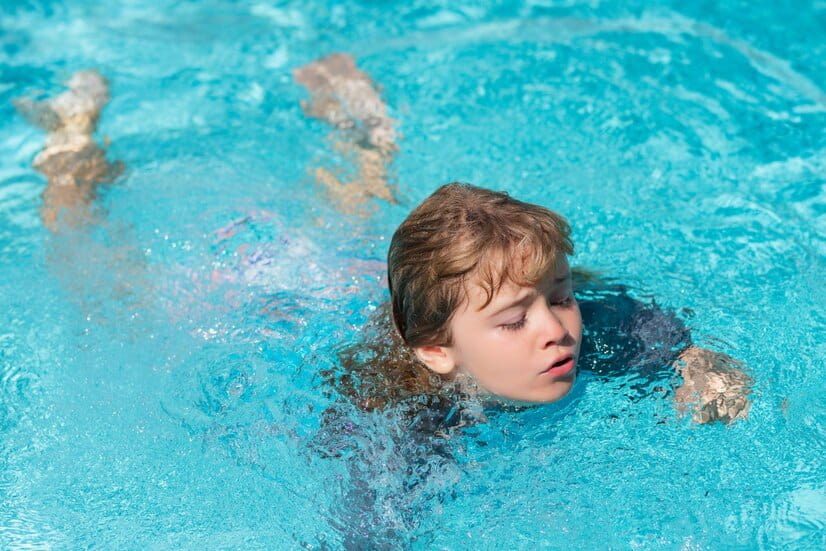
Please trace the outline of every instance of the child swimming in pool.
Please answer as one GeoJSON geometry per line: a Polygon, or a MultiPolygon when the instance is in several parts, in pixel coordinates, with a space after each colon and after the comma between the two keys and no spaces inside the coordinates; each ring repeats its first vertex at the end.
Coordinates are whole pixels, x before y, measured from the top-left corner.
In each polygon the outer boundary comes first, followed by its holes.
{"type": "Polygon", "coordinates": [[[637,382],[628,392],[630,399],[641,398],[658,386],[664,396],[676,373],[683,380],[674,393],[677,408],[698,423],[732,422],[748,415],[750,379],[730,356],[693,345],[687,328],[674,313],[633,299],[625,286],[613,284],[570,268],[568,257],[574,252],[567,222],[558,214],[539,206],[518,201],[505,194],[455,182],[441,187],[410,213],[392,236],[387,263],[390,303],[378,309],[359,341],[340,353],[341,370],[327,374],[348,402],[366,412],[361,427],[352,411],[336,406],[327,411],[317,445],[323,456],[351,456],[351,487],[341,502],[342,531],[347,549],[374,546],[376,541],[397,541],[417,528],[420,507],[432,507],[432,500],[447,499],[442,473],[452,471],[454,442],[467,427],[484,422],[486,417],[562,399],[572,390],[579,372],[589,370],[600,379],[631,372],[637,382]],[[380,432],[370,423],[375,411],[400,430],[380,432]],[[398,487],[388,492],[388,481],[397,481],[398,487]]]}
{"type": "Polygon", "coordinates": [[[346,380],[348,394],[360,400],[363,407],[370,408],[398,402],[420,394],[457,393],[512,403],[550,403],[567,396],[580,370],[589,369],[601,374],[634,368],[653,378],[667,368],[676,371],[684,381],[674,394],[679,410],[690,411],[695,422],[732,421],[745,417],[749,409],[749,379],[729,356],[692,345],[688,330],[674,314],[633,300],[622,285],[610,285],[570,269],[568,257],[573,251],[568,224],[560,215],[537,205],[523,203],[504,194],[457,182],[440,187],[405,219],[394,234],[387,257],[390,304],[373,324],[383,344],[357,345],[342,356],[351,374],[346,380]],[[584,302],[582,310],[575,294],[584,302]]]}
{"type": "MultiPolygon", "coordinates": [[[[580,371],[590,371],[602,379],[633,371],[637,382],[629,394],[642,398],[654,383],[666,396],[671,380],[683,379],[674,392],[675,406],[698,423],[730,422],[747,417],[751,381],[732,357],[693,345],[689,330],[674,313],[634,299],[628,288],[570,268],[568,258],[573,252],[568,223],[553,211],[471,185],[455,183],[442,186],[409,214],[393,235],[386,264],[391,301],[378,308],[357,342],[339,352],[340,366],[324,374],[345,400],[327,410],[314,448],[325,457],[349,457],[350,484],[336,513],[346,548],[376,547],[378,541],[397,548],[418,524],[419,510],[444,497],[443,485],[431,473],[449,472],[454,463],[451,442],[464,428],[511,409],[558,401],[569,394],[580,371]],[[399,429],[386,432],[374,426],[376,417],[399,429]],[[365,415],[353,414],[353,405],[365,415]]],[[[335,196],[363,201],[371,196],[389,199],[384,168],[395,150],[393,126],[377,94],[349,57],[339,53],[297,70],[296,77],[314,95],[307,113],[330,123],[343,151],[350,147],[373,155],[356,155],[361,164],[356,177],[345,185],[324,171],[316,171],[317,180],[335,196]]]]}
{"type": "MultiPolygon", "coordinates": [[[[606,300],[616,333],[632,340],[611,349],[626,351],[625,363],[667,363],[684,378],[674,397],[681,411],[693,408],[693,420],[702,423],[718,420],[729,422],[748,415],[748,378],[730,357],[691,345],[687,329],[673,314],[633,301],[623,286],[610,285],[571,271],[566,258],[573,252],[568,225],[559,215],[536,205],[526,204],[503,194],[468,185],[445,185],[414,210],[395,232],[387,259],[392,317],[385,308],[374,324],[385,345],[363,343],[343,355],[343,361],[359,375],[344,377],[350,393],[361,394],[361,402],[366,408],[446,387],[466,393],[496,396],[512,401],[543,403],[557,401],[570,391],[577,373],[583,366],[582,314],[574,297],[575,288],[606,300]],[[364,364],[365,347],[373,359],[364,364]],[[628,347],[640,349],[634,358],[628,347]]],[[[397,149],[393,122],[372,83],[347,54],[335,54],[298,69],[294,77],[313,94],[304,111],[331,124],[338,133],[339,149],[357,150],[358,176],[345,185],[324,169],[317,169],[316,178],[342,202],[362,201],[370,196],[394,200],[386,181],[386,166],[397,149]]],[[[594,358],[586,339],[584,356],[594,358]]],[[[593,325],[589,332],[600,333],[593,325]]]]}
{"type": "MultiPolygon", "coordinates": [[[[481,419],[454,405],[466,399],[495,406],[557,401],[569,393],[579,372],[588,369],[601,376],[632,369],[653,380],[676,370],[684,379],[675,394],[678,407],[690,412],[696,422],[731,421],[747,416],[749,379],[729,357],[693,346],[687,329],[674,314],[632,299],[626,287],[586,277],[567,265],[572,249],[566,221],[548,210],[473,186],[453,184],[441,188],[410,214],[394,235],[388,260],[391,301],[365,330],[365,339],[341,352],[342,371],[328,374],[344,395],[364,410],[389,410],[398,404],[410,430],[399,444],[402,470],[418,473],[436,457],[451,458],[444,435],[481,419]]],[[[396,151],[394,124],[369,78],[344,54],[333,55],[296,70],[295,78],[313,94],[304,111],[332,124],[336,149],[356,161],[356,173],[349,180],[321,167],[315,170],[317,180],[345,211],[355,211],[371,198],[396,201],[387,180],[387,167],[396,151]]],[[[109,99],[106,81],[95,72],[84,72],[69,80],[69,91],[43,103],[22,99],[17,106],[29,119],[48,130],[47,144],[33,164],[48,178],[41,215],[46,226],[55,231],[65,224],[87,222],[97,187],[123,171],[120,164],[107,162],[104,149],[91,139],[101,110],[109,99]]],[[[374,486],[385,481],[353,461],[352,489],[344,501],[342,522],[347,540],[354,548],[372,544],[377,530],[397,531],[397,526],[387,522],[385,503],[380,503],[374,486]]],[[[361,429],[347,415],[330,410],[316,447],[329,456],[355,446],[353,434],[361,429]]],[[[405,483],[405,493],[410,494],[417,482],[405,483]]],[[[370,457],[379,466],[384,456],[370,457]]]]}
{"type": "MultiPolygon", "coordinates": [[[[360,375],[344,378],[352,391],[359,384],[362,405],[368,409],[408,396],[445,389],[524,402],[554,402],[568,393],[583,362],[582,315],[574,297],[574,276],[566,260],[573,250],[567,223],[552,211],[473,186],[454,184],[442,187],[410,214],[393,236],[388,259],[388,278],[391,292],[392,328],[388,354],[373,346],[374,360],[357,367],[353,349],[343,359],[360,375]]],[[[41,213],[44,224],[54,231],[62,224],[87,222],[98,185],[115,179],[124,165],[107,161],[104,149],[92,139],[102,109],[109,100],[107,81],[96,71],[81,71],[70,77],[67,91],[47,101],[18,100],[15,105],[29,120],[49,131],[46,144],[32,164],[48,177],[41,213]]],[[[316,169],[316,176],[341,205],[358,206],[370,197],[395,201],[386,178],[387,166],[396,150],[394,123],[373,84],[347,54],[334,54],[295,70],[295,78],[312,92],[304,111],[335,126],[337,148],[356,156],[357,176],[345,184],[325,168],[316,169]]],[[[748,379],[729,357],[690,345],[686,330],[675,316],[634,302],[620,285],[612,295],[624,298],[624,304],[612,304],[611,312],[625,314],[628,319],[616,319],[615,332],[635,340],[641,357],[665,356],[685,381],[674,394],[680,409],[693,408],[695,422],[731,421],[748,415],[748,379]]],[[[600,287],[594,280],[588,284],[593,289],[600,287]]],[[[390,316],[382,318],[389,329],[390,316]]]]}

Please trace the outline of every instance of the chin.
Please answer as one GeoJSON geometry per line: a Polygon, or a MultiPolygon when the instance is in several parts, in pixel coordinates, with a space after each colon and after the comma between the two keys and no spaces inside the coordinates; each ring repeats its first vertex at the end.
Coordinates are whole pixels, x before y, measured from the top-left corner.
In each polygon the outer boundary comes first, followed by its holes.
{"type": "Polygon", "coordinates": [[[551,403],[562,399],[567,396],[570,392],[573,386],[573,381],[564,383],[560,382],[556,391],[550,398],[545,401],[547,403],[551,403]]]}
{"type": "Polygon", "coordinates": [[[540,403],[552,403],[560,400],[567,396],[573,387],[575,379],[572,377],[569,379],[565,379],[556,381],[538,393],[537,399],[531,400],[532,401],[540,403]]]}
{"type": "Polygon", "coordinates": [[[552,403],[561,400],[567,396],[573,388],[576,376],[573,374],[570,376],[552,381],[546,381],[540,388],[535,387],[530,389],[519,389],[523,391],[513,391],[516,389],[505,389],[485,387],[479,386],[490,398],[515,404],[543,404],[552,403]]]}
{"type": "Polygon", "coordinates": [[[512,395],[504,393],[498,395],[499,399],[503,399],[515,404],[522,404],[526,405],[533,404],[546,404],[555,402],[560,400],[569,394],[573,386],[574,379],[554,382],[550,387],[520,395],[512,395]]]}

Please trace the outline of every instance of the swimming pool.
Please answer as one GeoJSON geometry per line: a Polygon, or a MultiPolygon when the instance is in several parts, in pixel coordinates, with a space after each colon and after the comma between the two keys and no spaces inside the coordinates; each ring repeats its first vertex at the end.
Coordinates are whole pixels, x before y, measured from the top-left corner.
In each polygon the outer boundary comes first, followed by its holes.
{"type": "MultiPolygon", "coordinates": [[[[669,396],[632,394],[633,375],[602,381],[586,374],[564,402],[519,412],[498,412],[451,441],[452,462],[434,459],[429,476],[414,485],[394,468],[369,471],[386,507],[376,512],[377,523],[395,528],[389,544],[424,548],[568,547],[581,548],[822,548],[826,542],[825,402],[826,228],[826,6],[821,2],[760,3],[600,2],[207,2],[13,2],[0,10],[0,548],[338,548],[345,542],[353,465],[313,451],[323,412],[336,398],[321,376],[385,297],[382,269],[389,236],[408,210],[444,182],[463,179],[557,209],[572,222],[577,250],[574,261],[632,286],[636,295],[679,311],[698,342],[742,359],[756,382],[750,419],[730,426],[695,426],[675,415],[669,396]],[[333,160],[324,125],[303,115],[291,69],[334,51],[348,51],[380,85],[402,135],[393,169],[400,204],[376,203],[370,216],[344,216],[313,183],[307,168],[333,160]],[[112,81],[112,98],[99,131],[111,139],[110,157],[126,162],[128,174],[101,196],[102,224],[56,237],[43,228],[38,215],[43,179],[29,166],[44,137],[14,113],[11,99],[42,90],[54,94],[72,71],[95,66],[112,81]]],[[[403,430],[392,417],[352,415],[374,438],[361,441],[374,466],[391,465],[396,455],[388,433],[403,430]]]]}

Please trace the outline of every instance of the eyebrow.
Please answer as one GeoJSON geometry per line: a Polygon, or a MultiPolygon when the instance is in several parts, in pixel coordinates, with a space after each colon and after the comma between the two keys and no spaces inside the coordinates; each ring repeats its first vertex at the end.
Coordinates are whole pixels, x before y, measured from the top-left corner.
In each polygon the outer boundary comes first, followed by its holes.
{"type": "Polygon", "coordinates": [[[523,305],[528,299],[532,299],[536,293],[534,292],[528,292],[523,296],[503,306],[496,311],[490,314],[489,318],[493,318],[506,311],[512,308],[523,305]]]}
{"type": "MultiPolygon", "coordinates": [[[[520,306],[528,300],[533,298],[536,293],[534,292],[529,292],[524,296],[516,299],[498,309],[489,316],[489,318],[493,318],[506,311],[512,308],[520,306]]],[[[567,275],[552,280],[554,285],[558,285],[567,281],[570,277],[570,273],[565,274],[567,275]]]]}

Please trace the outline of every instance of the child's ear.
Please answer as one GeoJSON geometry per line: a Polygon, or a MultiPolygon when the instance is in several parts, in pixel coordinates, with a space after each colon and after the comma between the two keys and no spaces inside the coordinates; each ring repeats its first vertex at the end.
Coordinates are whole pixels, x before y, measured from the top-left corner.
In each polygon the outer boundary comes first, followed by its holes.
{"type": "Polygon", "coordinates": [[[426,346],[415,347],[414,351],[418,359],[423,363],[431,370],[440,375],[446,375],[452,372],[457,367],[452,354],[448,347],[441,346],[430,345],[426,346]]]}

